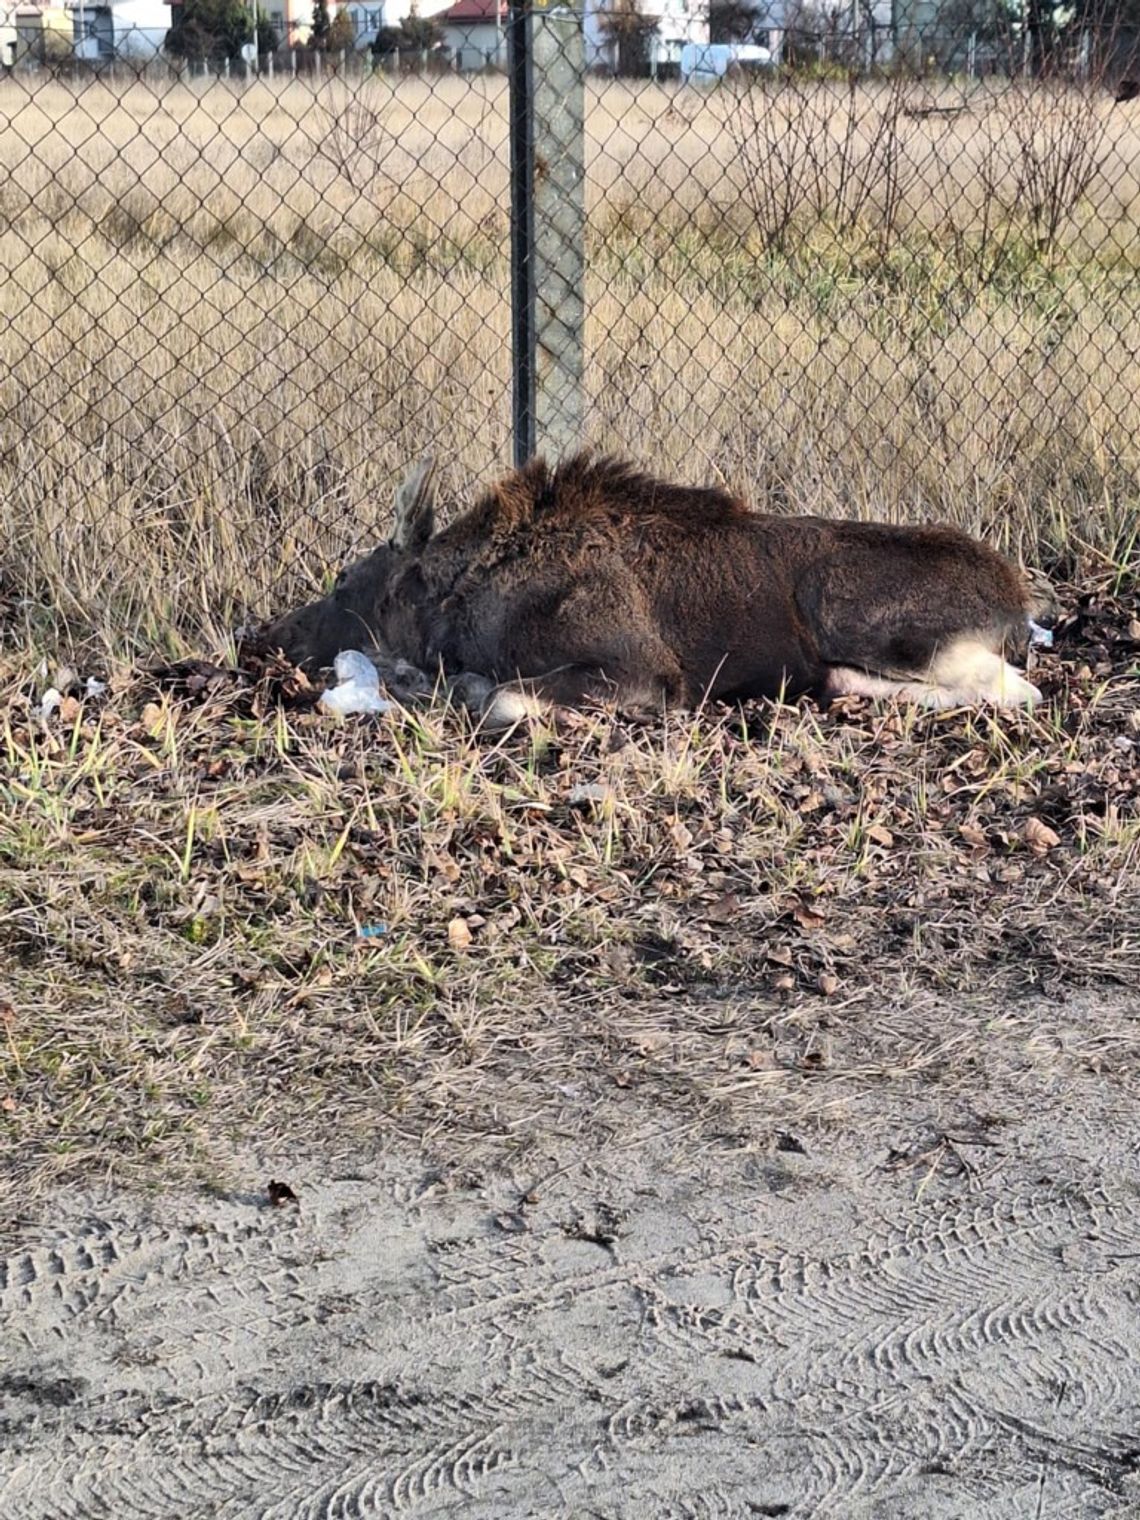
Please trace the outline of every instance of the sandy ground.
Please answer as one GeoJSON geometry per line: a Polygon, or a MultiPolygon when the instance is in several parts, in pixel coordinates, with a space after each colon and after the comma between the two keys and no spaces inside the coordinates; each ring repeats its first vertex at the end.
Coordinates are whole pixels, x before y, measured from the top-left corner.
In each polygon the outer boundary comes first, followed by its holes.
{"type": "MultiPolygon", "coordinates": [[[[340,1517],[384,1515],[561,1516],[1123,1517],[1140,1515],[1140,1167],[1140,1117],[1119,1072],[1011,1081],[1002,1105],[1004,1053],[996,1044],[987,1071],[991,1107],[961,1098],[949,1078],[891,1089],[891,1101],[793,1131],[771,1127],[758,1103],[733,1123],[688,1103],[584,1084],[542,1119],[480,1145],[384,1140],[369,1157],[319,1149],[307,1138],[234,1160],[249,1193],[55,1196],[12,1225],[0,1277],[0,1514],[13,1517],[340,1517]],[[268,1178],[288,1180],[299,1202],[269,1205],[268,1178]]],[[[1049,1043],[1132,1013],[1121,1000],[1038,1005],[1037,1039],[1049,1043]]]]}

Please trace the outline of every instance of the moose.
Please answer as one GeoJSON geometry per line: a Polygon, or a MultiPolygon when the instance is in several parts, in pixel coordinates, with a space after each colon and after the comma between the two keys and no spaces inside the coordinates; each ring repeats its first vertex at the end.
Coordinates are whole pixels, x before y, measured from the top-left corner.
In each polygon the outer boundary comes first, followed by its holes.
{"type": "Polygon", "coordinates": [[[579,452],[553,468],[538,457],[486,489],[471,509],[435,531],[435,462],[423,459],[397,492],[391,539],[339,573],[331,594],[270,624],[263,639],[311,674],[332,663],[339,651],[360,647],[450,676],[473,672],[486,678],[485,719],[501,727],[549,705],[568,707],[606,698],[626,709],[811,694],[824,703],[843,694],[903,698],[933,709],[977,703],[1029,707],[1041,694],[1006,658],[1024,649],[1033,622],[1048,618],[1056,605],[1047,582],[957,529],[760,514],[723,489],[668,484],[615,457],[579,452]]]}

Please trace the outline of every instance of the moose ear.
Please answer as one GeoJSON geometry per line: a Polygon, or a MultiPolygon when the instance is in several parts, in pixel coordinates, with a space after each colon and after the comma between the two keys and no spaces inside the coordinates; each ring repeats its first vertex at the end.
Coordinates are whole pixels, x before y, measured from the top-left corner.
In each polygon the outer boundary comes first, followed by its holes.
{"type": "Polygon", "coordinates": [[[428,454],[416,465],[396,492],[395,503],[395,522],[391,542],[399,549],[416,551],[424,547],[433,534],[436,478],[436,462],[434,456],[428,454]]]}

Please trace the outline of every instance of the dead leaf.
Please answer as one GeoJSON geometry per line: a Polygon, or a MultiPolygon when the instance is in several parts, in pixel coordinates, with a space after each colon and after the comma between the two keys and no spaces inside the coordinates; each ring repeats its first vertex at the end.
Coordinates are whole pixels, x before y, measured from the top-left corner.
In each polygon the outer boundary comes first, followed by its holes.
{"type": "Polygon", "coordinates": [[[643,1055],[650,1055],[673,1044],[673,1036],[666,1031],[646,1031],[638,1036],[635,1042],[638,1052],[643,1055]]]}
{"type": "Polygon", "coordinates": [[[791,911],[791,915],[799,927],[806,931],[821,928],[825,922],[825,915],[813,907],[803,904],[796,904],[791,911]]]}
{"type": "Polygon", "coordinates": [[[149,735],[156,736],[161,733],[164,725],[164,710],[158,703],[150,702],[144,706],[140,715],[140,723],[149,735]]]}
{"type": "Polygon", "coordinates": [[[686,825],[677,818],[670,823],[668,830],[669,836],[676,850],[683,853],[689,849],[693,842],[693,835],[686,825]]]}
{"type": "Polygon", "coordinates": [[[824,996],[832,996],[838,989],[840,984],[839,979],[834,973],[824,972],[818,977],[817,984],[818,989],[824,996]]]}
{"type": "Polygon", "coordinates": [[[866,830],[866,838],[886,848],[892,847],[894,843],[894,837],[888,829],[878,824],[872,824],[866,830]]]}
{"type": "Polygon", "coordinates": [[[464,952],[469,948],[472,942],[472,935],[467,920],[461,917],[456,917],[449,922],[447,931],[449,944],[455,952],[464,952]]]}
{"type": "Polygon", "coordinates": [[[616,980],[623,980],[630,975],[633,965],[633,957],[629,949],[623,945],[610,945],[599,955],[599,963],[602,970],[616,980]]]}
{"type": "Polygon", "coordinates": [[[767,1049],[753,1048],[747,1051],[745,1058],[749,1067],[755,1070],[775,1070],[778,1064],[774,1052],[767,1049]]]}
{"type": "Polygon", "coordinates": [[[958,834],[965,842],[975,847],[985,847],[987,842],[985,832],[976,825],[969,823],[963,823],[958,826],[958,834]]]}
{"type": "Polygon", "coordinates": [[[60,720],[64,723],[70,725],[75,723],[82,710],[82,704],[73,696],[65,696],[60,704],[59,711],[60,720]]]}
{"type": "Polygon", "coordinates": [[[703,916],[713,923],[722,924],[734,923],[740,916],[740,903],[738,897],[733,893],[727,893],[709,904],[704,910],[703,916]]]}
{"type": "Polygon", "coordinates": [[[432,869],[447,883],[452,885],[459,881],[462,873],[460,867],[450,855],[441,853],[433,850],[427,850],[425,854],[425,862],[432,869]]]}
{"type": "Polygon", "coordinates": [[[1030,817],[1023,826],[1022,838],[1031,851],[1037,855],[1043,855],[1053,848],[1060,844],[1060,836],[1051,828],[1036,817],[1030,817]]]}

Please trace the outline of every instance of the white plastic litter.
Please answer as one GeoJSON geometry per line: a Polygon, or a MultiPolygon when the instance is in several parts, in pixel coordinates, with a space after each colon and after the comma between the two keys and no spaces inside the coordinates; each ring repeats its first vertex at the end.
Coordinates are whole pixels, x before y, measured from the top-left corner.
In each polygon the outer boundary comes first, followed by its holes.
{"type": "Polygon", "coordinates": [[[327,711],[342,715],[391,711],[393,704],[381,697],[378,674],[373,664],[362,651],[350,650],[339,653],[334,663],[337,684],[324,692],[318,704],[327,711]]]}
{"type": "Polygon", "coordinates": [[[1043,627],[1031,619],[1029,620],[1030,640],[1030,645],[1045,648],[1053,648],[1054,636],[1052,630],[1043,627]]]}
{"type": "Polygon", "coordinates": [[[597,783],[583,783],[573,787],[567,799],[569,807],[582,807],[594,803],[603,804],[611,795],[610,790],[607,786],[597,783]]]}
{"type": "Polygon", "coordinates": [[[85,687],[85,697],[92,699],[96,699],[104,695],[107,689],[107,684],[93,677],[88,677],[85,687]]]}
{"type": "Polygon", "coordinates": [[[63,700],[63,694],[55,687],[50,687],[44,693],[41,699],[40,710],[40,716],[42,721],[46,722],[50,717],[60,706],[63,700]]]}

